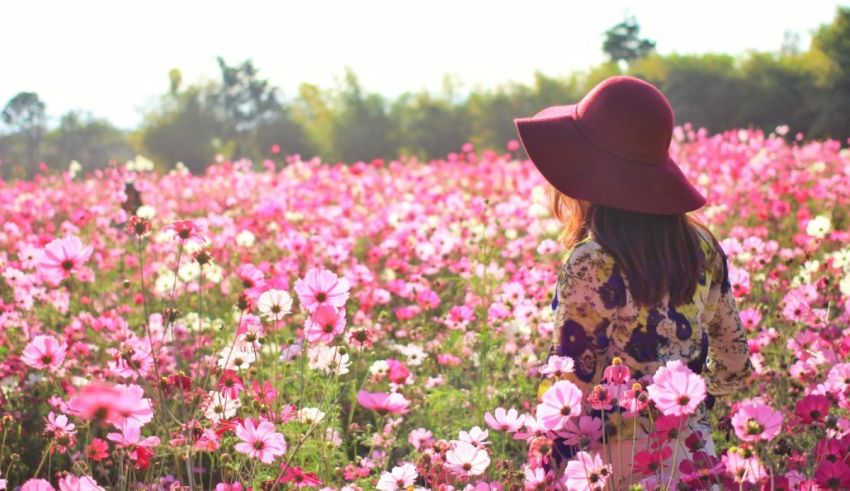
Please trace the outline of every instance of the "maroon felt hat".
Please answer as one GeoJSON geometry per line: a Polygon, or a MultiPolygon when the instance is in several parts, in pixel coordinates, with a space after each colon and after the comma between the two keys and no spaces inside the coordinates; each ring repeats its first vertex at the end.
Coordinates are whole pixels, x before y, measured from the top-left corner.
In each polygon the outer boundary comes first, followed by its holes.
{"type": "Polygon", "coordinates": [[[705,204],[705,199],[689,181],[669,154],[674,122],[672,108],[662,93],[654,86],[637,78],[626,76],[614,76],[601,82],[576,104],[549,107],[529,118],[516,118],[514,122],[526,153],[542,174],[556,189],[570,197],[617,208],[655,214],[679,214],[698,209],[705,204]]]}

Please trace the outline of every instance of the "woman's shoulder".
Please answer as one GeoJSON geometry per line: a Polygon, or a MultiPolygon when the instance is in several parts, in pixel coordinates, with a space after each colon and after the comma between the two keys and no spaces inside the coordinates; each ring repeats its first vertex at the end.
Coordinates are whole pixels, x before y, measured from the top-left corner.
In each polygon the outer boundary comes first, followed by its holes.
{"type": "Polygon", "coordinates": [[[578,242],[566,252],[562,267],[562,272],[566,274],[574,275],[586,276],[590,273],[595,276],[609,272],[614,264],[614,258],[609,253],[605,252],[601,245],[590,236],[578,242]]]}

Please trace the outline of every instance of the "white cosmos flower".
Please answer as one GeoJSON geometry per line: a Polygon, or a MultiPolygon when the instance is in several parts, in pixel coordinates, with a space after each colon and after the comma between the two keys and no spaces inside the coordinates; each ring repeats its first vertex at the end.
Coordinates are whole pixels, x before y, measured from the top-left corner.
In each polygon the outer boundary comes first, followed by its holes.
{"type": "Polygon", "coordinates": [[[807,234],[813,237],[821,239],[825,237],[832,229],[832,223],[829,217],[823,215],[819,215],[810,220],[807,225],[806,230],[807,234]]]}
{"type": "Polygon", "coordinates": [[[242,230],[236,237],[236,241],[237,245],[245,247],[250,247],[254,245],[255,241],[255,237],[253,233],[247,230],[242,230]]]}
{"type": "Polygon", "coordinates": [[[296,412],[296,420],[302,423],[311,424],[319,424],[325,419],[326,413],[317,408],[309,407],[305,407],[300,409],[296,412]]]}
{"type": "Polygon", "coordinates": [[[241,405],[240,399],[232,399],[222,392],[216,391],[208,391],[209,399],[204,410],[205,416],[211,421],[216,422],[222,419],[228,419],[234,416],[241,405]]]}
{"type": "Polygon", "coordinates": [[[246,343],[242,342],[238,342],[231,346],[227,346],[220,351],[218,365],[225,370],[235,370],[244,369],[251,365],[256,359],[256,354],[252,347],[246,343]]]}
{"type": "Polygon", "coordinates": [[[339,354],[339,347],[335,346],[331,347],[323,345],[318,345],[308,350],[309,360],[309,368],[321,371],[327,374],[332,374],[343,375],[349,373],[350,359],[349,354],[339,354]]]}
{"type": "Polygon", "coordinates": [[[293,301],[290,295],[284,290],[271,289],[262,293],[259,298],[257,306],[262,316],[272,320],[282,320],[286,314],[290,313],[293,301]]]}
{"type": "Polygon", "coordinates": [[[405,490],[413,486],[418,476],[415,465],[408,463],[394,467],[391,472],[383,471],[375,489],[382,491],[394,491],[405,490]]]}

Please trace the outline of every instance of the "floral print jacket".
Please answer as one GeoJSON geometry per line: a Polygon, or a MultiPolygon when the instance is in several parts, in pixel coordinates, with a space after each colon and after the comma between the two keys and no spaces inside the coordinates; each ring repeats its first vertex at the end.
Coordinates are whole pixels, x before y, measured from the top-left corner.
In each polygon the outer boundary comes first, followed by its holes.
{"type": "Polygon", "coordinates": [[[630,293],[627,279],[615,262],[613,257],[602,250],[601,246],[590,237],[579,243],[572,250],[560,271],[554,302],[556,332],[560,337],[552,351],[561,356],[570,356],[575,361],[575,371],[569,378],[587,394],[600,381],[604,370],[614,357],[620,357],[636,379],[644,375],[651,375],[669,360],[683,360],[693,371],[706,377],[708,393],[714,396],[728,395],[745,384],[751,370],[747,341],[730,287],[725,253],[701,230],[699,233],[705,266],[691,302],[674,307],[665,300],[653,308],[637,305],[630,293]]]}

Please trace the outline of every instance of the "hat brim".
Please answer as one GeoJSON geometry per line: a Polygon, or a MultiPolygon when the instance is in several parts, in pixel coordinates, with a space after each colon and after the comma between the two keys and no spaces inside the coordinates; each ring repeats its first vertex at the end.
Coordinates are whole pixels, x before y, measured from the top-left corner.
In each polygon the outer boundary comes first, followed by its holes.
{"type": "Polygon", "coordinates": [[[514,120],[518,134],[527,155],[548,182],[561,192],[570,197],[617,208],[653,214],[680,214],[698,209],[705,205],[706,200],[690,182],[673,159],[668,156],[663,163],[651,164],[628,159],[611,153],[598,146],[583,135],[575,118],[576,104],[550,107],[529,118],[518,118],[514,120]]]}

